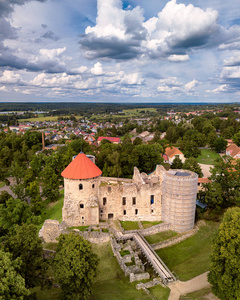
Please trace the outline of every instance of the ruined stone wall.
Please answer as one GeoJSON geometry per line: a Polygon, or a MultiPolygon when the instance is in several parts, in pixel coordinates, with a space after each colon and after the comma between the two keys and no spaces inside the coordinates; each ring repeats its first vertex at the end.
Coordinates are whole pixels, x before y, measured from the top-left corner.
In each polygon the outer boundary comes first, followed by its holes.
{"type": "Polygon", "coordinates": [[[62,211],[63,222],[64,220],[68,226],[82,226],[94,224],[98,224],[99,222],[98,192],[99,178],[98,176],[97,178],[80,180],[68,179],[64,178],[64,205],[62,211]]]}
{"type": "Polygon", "coordinates": [[[100,219],[104,220],[111,219],[116,219],[134,221],[142,220],[151,221],[156,221],[161,220],[161,184],[159,176],[154,174],[149,176],[145,174],[140,175],[138,169],[135,169],[133,180],[122,180],[111,178],[102,178],[99,187],[99,193],[98,195],[99,201],[100,219]]]}

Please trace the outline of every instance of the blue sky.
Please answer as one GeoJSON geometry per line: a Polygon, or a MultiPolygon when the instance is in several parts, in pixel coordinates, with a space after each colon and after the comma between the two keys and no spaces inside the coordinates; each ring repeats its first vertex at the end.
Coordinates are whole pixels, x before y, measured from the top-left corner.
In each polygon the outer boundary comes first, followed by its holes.
{"type": "Polygon", "coordinates": [[[12,101],[85,102],[157,102],[239,102],[240,98],[240,3],[236,0],[194,0],[185,1],[137,0],[126,1],[114,0],[0,0],[0,102],[12,101]]]}

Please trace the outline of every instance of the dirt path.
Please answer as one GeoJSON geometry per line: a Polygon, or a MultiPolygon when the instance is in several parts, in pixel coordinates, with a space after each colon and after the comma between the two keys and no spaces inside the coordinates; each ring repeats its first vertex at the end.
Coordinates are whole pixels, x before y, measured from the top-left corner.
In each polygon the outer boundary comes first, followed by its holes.
{"type": "Polygon", "coordinates": [[[211,175],[210,170],[211,167],[212,169],[213,165],[199,164],[202,170],[204,176],[202,177],[209,177],[211,175]]]}
{"type": "Polygon", "coordinates": [[[207,280],[207,272],[204,273],[190,280],[185,282],[179,281],[170,285],[169,286],[169,287],[171,290],[168,300],[177,300],[179,299],[181,295],[197,291],[202,289],[210,286],[209,282],[207,280]]]}
{"type": "Polygon", "coordinates": [[[10,181],[10,185],[8,186],[6,185],[0,188],[0,193],[3,191],[7,191],[8,193],[14,197],[15,197],[15,196],[10,188],[10,186],[14,184],[15,183],[13,178],[11,177],[6,178],[10,181]]]}

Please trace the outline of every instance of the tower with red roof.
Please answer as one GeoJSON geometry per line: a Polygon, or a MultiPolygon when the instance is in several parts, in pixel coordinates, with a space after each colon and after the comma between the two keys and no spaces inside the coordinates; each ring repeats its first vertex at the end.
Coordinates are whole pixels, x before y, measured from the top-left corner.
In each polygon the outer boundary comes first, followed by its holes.
{"type": "Polygon", "coordinates": [[[69,165],[65,169],[61,174],[64,178],[64,205],[62,211],[63,222],[64,220],[68,226],[82,226],[94,224],[99,224],[99,212],[98,195],[99,179],[102,173],[102,171],[83,153],[79,153],[69,165]]]}

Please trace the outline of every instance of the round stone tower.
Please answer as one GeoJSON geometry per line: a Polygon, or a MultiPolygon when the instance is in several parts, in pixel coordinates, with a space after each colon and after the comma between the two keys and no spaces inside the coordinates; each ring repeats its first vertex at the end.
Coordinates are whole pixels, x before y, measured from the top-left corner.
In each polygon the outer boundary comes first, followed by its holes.
{"type": "Polygon", "coordinates": [[[83,153],[79,153],[69,165],[65,169],[61,174],[64,178],[64,203],[62,211],[62,218],[68,226],[81,226],[99,224],[99,211],[98,196],[99,178],[103,172],[83,153]]]}
{"type": "Polygon", "coordinates": [[[196,173],[186,170],[170,170],[163,175],[163,180],[162,187],[163,185],[162,198],[162,220],[168,223],[171,223],[174,231],[179,232],[185,232],[191,230],[194,226],[195,216],[196,202],[197,188],[198,176],[196,173]]]}

